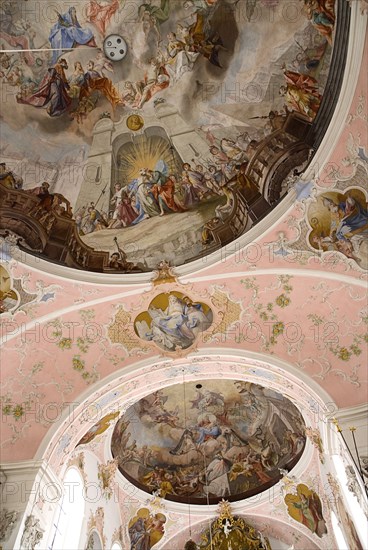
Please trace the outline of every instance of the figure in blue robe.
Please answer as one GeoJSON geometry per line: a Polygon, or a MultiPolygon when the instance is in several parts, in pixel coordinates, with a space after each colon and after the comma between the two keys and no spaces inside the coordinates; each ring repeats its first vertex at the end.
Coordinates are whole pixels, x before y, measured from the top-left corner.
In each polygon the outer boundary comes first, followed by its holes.
{"type": "Polygon", "coordinates": [[[340,203],[340,209],[344,211],[345,216],[341,221],[336,230],[336,238],[340,240],[345,240],[357,234],[367,234],[368,230],[368,210],[362,206],[359,202],[352,197],[349,196],[345,203],[340,203]]]}
{"type": "Polygon", "coordinates": [[[49,39],[53,53],[51,64],[55,64],[62,51],[74,48],[79,45],[84,45],[97,48],[92,30],[87,28],[83,30],[79,23],[76,15],[76,11],[75,7],[70,7],[68,11],[62,15],[58,13],[58,20],[51,29],[49,39]]]}

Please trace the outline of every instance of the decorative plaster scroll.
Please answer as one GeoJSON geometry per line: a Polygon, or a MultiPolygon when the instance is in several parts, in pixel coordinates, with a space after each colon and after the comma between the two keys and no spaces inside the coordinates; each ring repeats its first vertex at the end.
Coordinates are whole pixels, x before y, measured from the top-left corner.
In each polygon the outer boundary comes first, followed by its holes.
{"type": "Polygon", "coordinates": [[[347,478],[347,487],[349,491],[353,493],[360,505],[366,514],[367,508],[366,497],[363,493],[362,488],[358,480],[354,468],[350,465],[345,466],[345,471],[347,478]]]}
{"type": "Polygon", "coordinates": [[[173,282],[177,282],[176,276],[174,270],[167,261],[163,260],[158,265],[157,269],[153,271],[153,276],[152,281],[155,286],[160,284],[173,282]]]}
{"type": "Polygon", "coordinates": [[[10,511],[4,507],[0,512],[0,541],[3,541],[9,538],[13,530],[18,517],[18,512],[14,511],[10,511]]]}
{"type": "MultiPolygon", "coordinates": [[[[27,289],[27,275],[20,278],[12,278],[8,265],[0,264],[1,289],[0,292],[0,315],[4,318],[8,318],[14,316],[17,312],[21,311],[25,312],[34,307],[40,304],[54,300],[57,290],[61,289],[61,286],[54,284],[46,286],[42,280],[36,281],[36,291],[32,292],[27,289]]],[[[0,240],[0,248],[1,246],[1,238],[0,240]]]]}
{"type": "Polygon", "coordinates": [[[71,458],[70,459],[67,464],[67,468],[74,466],[77,467],[82,477],[85,484],[87,483],[87,477],[84,469],[85,465],[85,460],[84,453],[80,453],[75,456],[71,458]]]}
{"type": "Polygon", "coordinates": [[[98,477],[100,486],[103,494],[107,500],[110,499],[113,494],[113,487],[112,487],[115,474],[119,462],[115,459],[109,461],[105,464],[98,464],[98,477]]]}
{"type": "Polygon", "coordinates": [[[305,434],[308,436],[314,447],[318,450],[320,461],[323,465],[325,461],[324,456],[324,451],[323,444],[320,432],[316,427],[316,429],[310,428],[312,427],[307,427],[305,430],[305,434]]]}
{"type": "Polygon", "coordinates": [[[120,544],[123,549],[125,544],[125,540],[124,529],[122,525],[120,527],[116,528],[112,536],[111,543],[111,547],[116,542],[120,544]]]}
{"type": "Polygon", "coordinates": [[[94,514],[91,510],[90,512],[90,516],[88,520],[87,526],[87,530],[90,534],[94,528],[98,533],[103,543],[103,547],[106,548],[106,542],[107,540],[104,534],[104,510],[102,507],[98,507],[94,514]]]}
{"type": "Polygon", "coordinates": [[[32,515],[28,515],[26,519],[23,533],[21,541],[21,547],[25,550],[34,550],[39,543],[43,537],[44,529],[41,529],[39,519],[32,515]]]}

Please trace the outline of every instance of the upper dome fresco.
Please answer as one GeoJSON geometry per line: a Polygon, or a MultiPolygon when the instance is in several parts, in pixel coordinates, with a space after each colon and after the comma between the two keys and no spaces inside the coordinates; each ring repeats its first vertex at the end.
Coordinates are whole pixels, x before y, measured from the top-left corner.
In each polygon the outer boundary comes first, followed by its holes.
{"type": "Polygon", "coordinates": [[[334,38],[335,12],[333,0],[186,0],[77,0],[74,7],[70,2],[3,1],[0,6],[1,36],[2,136],[0,190],[2,197],[2,227],[16,234],[23,249],[60,264],[88,271],[134,273],[153,270],[162,259],[178,266],[208,254],[240,236],[266,215],[287,191],[287,178],[294,170],[303,171],[313,145],[313,129],[325,90],[334,38]]]}

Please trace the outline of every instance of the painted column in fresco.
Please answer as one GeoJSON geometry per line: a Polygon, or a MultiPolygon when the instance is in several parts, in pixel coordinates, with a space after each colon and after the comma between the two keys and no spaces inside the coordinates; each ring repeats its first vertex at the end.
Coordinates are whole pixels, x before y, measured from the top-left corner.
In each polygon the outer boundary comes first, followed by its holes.
{"type": "Polygon", "coordinates": [[[114,129],[114,124],[110,118],[103,118],[96,123],[93,130],[93,140],[86,164],[83,171],[83,178],[75,209],[77,211],[81,208],[87,206],[87,208],[92,201],[101,213],[108,213],[110,196],[111,180],[112,148],[112,141],[111,137],[114,129]]]}
{"type": "Polygon", "coordinates": [[[176,150],[184,162],[191,162],[192,159],[207,158],[209,155],[209,147],[206,141],[191,127],[186,123],[176,108],[176,107],[167,103],[162,103],[157,106],[155,110],[158,119],[165,128],[169,135],[176,150]]]}

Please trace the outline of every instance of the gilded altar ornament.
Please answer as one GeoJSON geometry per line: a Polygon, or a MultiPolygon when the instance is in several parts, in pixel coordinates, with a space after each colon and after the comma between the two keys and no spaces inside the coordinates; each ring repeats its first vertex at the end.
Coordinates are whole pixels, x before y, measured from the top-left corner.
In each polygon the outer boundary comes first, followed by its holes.
{"type": "Polygon", "coordinates": [[[132,114],[134,115],[131,115],[127,118],[126,123],[127,127],[132,131],[139,131],[144,125],[144,121],[143,117],[138,114],[132,114]]]}
{"type": "Polygon", "coordinates": [[[248,550],[272,550],[268,539],[261,534],[257,529],[246,523],[244,519],[232,515],[230,504],[228,501],[222,500],[219,505],[219,510],[220,514],[218,518],[212,522],[210,528],[203,533],[198,548],[202,550],[212,550],[214,547],[217,550],[248,550]]]}

